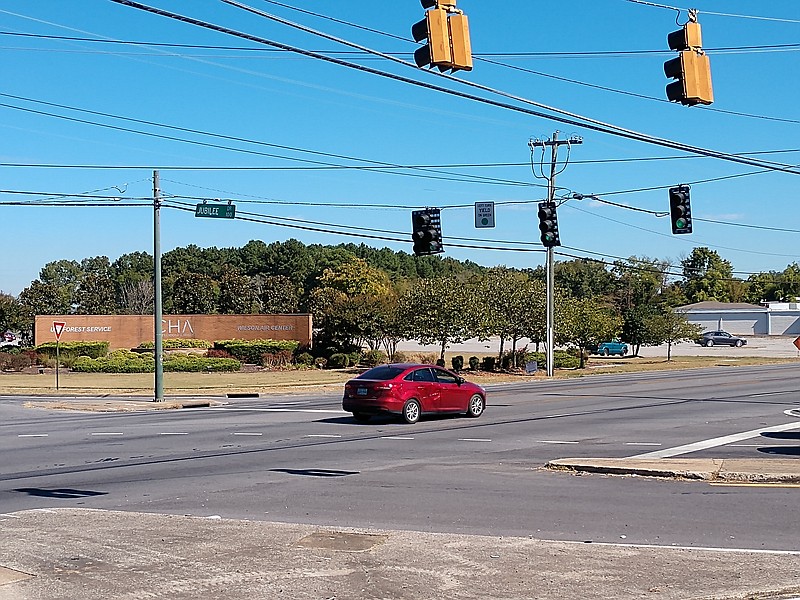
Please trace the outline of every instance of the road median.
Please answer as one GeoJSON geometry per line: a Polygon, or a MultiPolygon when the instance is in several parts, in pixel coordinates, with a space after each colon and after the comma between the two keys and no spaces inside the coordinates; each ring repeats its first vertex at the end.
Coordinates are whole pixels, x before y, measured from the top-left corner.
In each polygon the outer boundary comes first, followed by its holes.
{"type": "Polygon", "coordinates": [[[800,462],[795,460],[763,458],[757,459],[725,459],[703,458],[662,459],[611,458],[564,458],[550,461],[544,467],[550,470],[613,475],[625,475],[714,482],[780,484],[800,484],[800,462]]]}

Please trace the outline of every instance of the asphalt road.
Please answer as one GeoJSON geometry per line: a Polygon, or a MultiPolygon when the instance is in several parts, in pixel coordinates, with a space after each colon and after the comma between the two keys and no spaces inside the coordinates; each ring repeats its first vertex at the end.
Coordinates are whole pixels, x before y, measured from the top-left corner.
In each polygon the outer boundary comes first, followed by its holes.
{"type": "Polygon", "coordinates": [[[752,458],[800,454],[800,420],[784,413],[800,404],[797,394],[800,377],[795,364],[595,377],[577,380],[504,385],[490,388],[488,411],[479,419],[428,418],[413,426],[383,419],[361,426],[340,410],[339,396],[315,396],[241,400],[216,408],[136,413],[80,413],[24,408],[24,398],[0,398],[0,513],[43,507],[93,508],[327,525],[467,534],[530,536],[541,539],[653,545],[799,551],[795,487],[742,486],[551,472],[541,468],[549,460],[562,457],[627,457],[657,453],[666,456],[752,458]]]}

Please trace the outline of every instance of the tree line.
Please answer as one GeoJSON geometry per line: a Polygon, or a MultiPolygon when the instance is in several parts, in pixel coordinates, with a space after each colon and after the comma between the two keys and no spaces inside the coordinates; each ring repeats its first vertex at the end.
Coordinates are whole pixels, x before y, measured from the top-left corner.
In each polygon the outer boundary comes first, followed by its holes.
{"type": "MultiPolygon", "coordinates": [[[[401,339],[439,344],[443,356],[448,345],[472,338],[501,337],[501,352],[514,349],[523,337],[539,345],[545,338],[544,269],[487,268],[472,262],[438,256],[418,257],[386,248],[376,249],[362,244],[306,245],[294,239],[270,244],[254,240],[240,248],[202,248],[192,245],[164,253],[162,261],[164,312],[170,314],[313,313],[315,326],[315,346],[319,352],[348,351],[356,347],[383,348],[391,355],[401,339]]],[[[782,272],[758,273],[745,280],[734,278],[732,264],[710,249],[700,247],[674,266],[669,260],[634,257],[611,264],[585,259],[555,262],[556,302],[556,343],[584,349],[617,336],[632,345],[636,354],[641,346],[688,339],[695,334],[672,309],[681,305],[705,300],[754,302],[793,299],[800,294],[800,267],[794,262],[782,272]]],[[[30,341],[35,314],[153,314],[153,257],[146,252],[133,252],[111,261],[106,256],[49,262],[17,297],[0,292],[0,329],[17,332],[30,341]]]]}

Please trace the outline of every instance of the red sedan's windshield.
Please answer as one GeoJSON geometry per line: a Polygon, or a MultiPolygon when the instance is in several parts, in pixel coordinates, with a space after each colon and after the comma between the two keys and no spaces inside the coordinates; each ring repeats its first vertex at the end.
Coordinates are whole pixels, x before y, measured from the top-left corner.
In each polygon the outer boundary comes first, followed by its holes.
{"type": "Polygon", "coordinates": [[[375,367],[359,375],[356,379],[365,379],[386,381],[393,379],[406,370],[406,368],[389,365],[384,365],[375,367]]]}

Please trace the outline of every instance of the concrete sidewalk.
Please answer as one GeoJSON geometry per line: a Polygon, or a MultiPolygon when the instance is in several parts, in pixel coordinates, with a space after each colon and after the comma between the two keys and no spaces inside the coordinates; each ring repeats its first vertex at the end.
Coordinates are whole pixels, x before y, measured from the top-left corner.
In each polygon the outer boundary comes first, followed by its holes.
{"type": "Polygon", "coordinates": [[[787,598],[800,594],[800,554],[794,553],[698,549],[536,540],[531,537],[494,537],[395,531],[361,530],[263,522],[76,509],[43,509],[0,515],[0,597],[4,600],[141,600],[240,599],[335,600],[383,599],[400,600],[463,599],[511,600],[601,598],[605,599],[656,598],[660,600],[787,598]]]}

